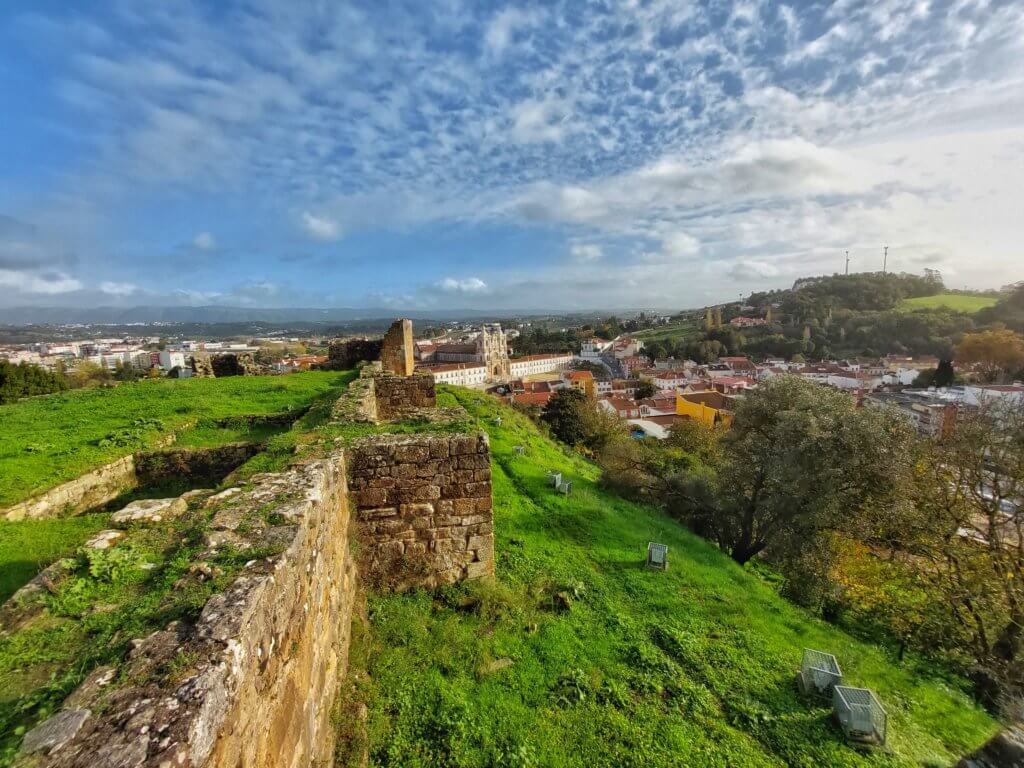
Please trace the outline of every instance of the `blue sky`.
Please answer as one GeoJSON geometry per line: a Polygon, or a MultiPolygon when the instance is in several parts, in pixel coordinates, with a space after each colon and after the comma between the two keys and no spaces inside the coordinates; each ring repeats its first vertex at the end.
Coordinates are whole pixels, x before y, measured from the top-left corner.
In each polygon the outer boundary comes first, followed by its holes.
{"type": "Polygon", "coordinates": [[[190,304],[517,308],[693,307],[840,268],[847,248],[855,270],[880,269],[882,244],[890,245],[890,267],[916,272],[937,267],[955,287],[995,286],[1024,277],[1024,4],[966,0],[809,3],[648,1],[509,3],[461,2],[297,2],[278,0],[72,3],[53,0],[5,0],[0,24],[0,305],[190,304]]]}

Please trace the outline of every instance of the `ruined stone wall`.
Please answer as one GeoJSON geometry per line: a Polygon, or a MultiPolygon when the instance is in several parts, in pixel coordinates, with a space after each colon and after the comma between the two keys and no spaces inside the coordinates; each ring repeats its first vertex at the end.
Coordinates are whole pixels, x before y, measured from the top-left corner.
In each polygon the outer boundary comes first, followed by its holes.
{"type": "Polygon", "coordinates": [[[392,324],[384,337],[380,357],[384,371],[399,376],[409,376],[414,372],[413,335],[412,322],[408,319],[399,319],[392,324]]]}
{"type": "Polygon", "coordinates": [[[263,372],[261,368],[256,362],[252,354],[246,353],[226,353],[211,356],[209,360],[213,373],[216,377],[246,376],[259,375],[263,372]]]}
{"type": "Polygon", "coordinates": [[[366,580],[380,587],[400,590],[417,586],[430,588],[464,579],[488,576],[494,574],[493,525],[489,444],[485,433],[470,435],[420,434],[414,435],[378,435],[355,442],[350,453],[351,495],[356,514],[361,546],[361,573],[366,580]]]}
{"type": "Polygon", "coordinates": [[[109,669],[97,669],[65,703],[64,709],[26,735],[21,765],[46,768],[151,767],[234,768],[238,766],[288,768],[331,766],[335,731],[330,716],[338,682],[345,673],[356,578],[348,543],[349,514],[344,459],[341,452],[283,473],[256,476],[244,490],[233,489],[209,498],[212,521],[206,536],[207,546],[281,547],[280,554],[253,559],[226,590],[210,598],[194,626],[176,622],[140,641],[118,674],[109,669]],[[165,671],[186,661],[186,670],[170,676],[165,671]]]}
{"type": "Polygon", "coordinates": [[[373,375],[373,385],[377,419],[385,421],[414,415],[424,409],[431,409],[436,406],[435,383],[431,373],[420,372],[407,376],[402,376],[380,373],[373,375]]]}
{"type": "Polygon", "coordinates": [[[972,754],[964,758],[957,764],[957,768],[1024,768],[1024,724],[1016,723],[1006,728],[995,736],[988,742],[972,754]]]}
{"type": "Polygon", "coordinates": [[[320,365],[320,369],[335,370],[346,370],[351,369],[361,362],[370,362],[378,360],[381,354],[383,339],[352,339],[345,341],[335,341],[330,343],[328,347],[328,361],[320,365]]]}
{"type": "Polygon", "coordinates": [[[252,443],[233,443],[215,447],[198,449],[173,449],[135,454],[135,473],[139,486],[159,486],[185,477],[198,485],[215,485],[231,472],[260,451],[262,446],[252,443]]]}
{"type": "Polygon", "coordinates": [[[53,488],[36,496],[0,511],[0,517],[12,521],[53,517],[78,514],[90,508],[104,504],[138,485],[135,470],[134,457],[129,455],[53,488]]]}

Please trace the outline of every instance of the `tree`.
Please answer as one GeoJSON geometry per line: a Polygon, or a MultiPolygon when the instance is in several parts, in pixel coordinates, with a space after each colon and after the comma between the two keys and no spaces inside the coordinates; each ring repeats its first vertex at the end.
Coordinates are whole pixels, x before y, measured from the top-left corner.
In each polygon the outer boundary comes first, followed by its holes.
{"type": "Polygon", "coordinates": [[[634,397],[637,400],[653,397],[657,390],[653,382],[646,380],[640,380],[636,386],[634,397]]]}
{"type": "Polygon", "coordinates": [[[562,442],[574,446],[583,440],[584,434],[582,415],[582,409],[587,399],[583,393],[575,389],[568,388],[557,391],[548,401],[541,413],[541,418],[549,427],[556,438],[562,442]]]}
{"type": "Polygon", "coordinates": [[[1008,329],[998,329],[966,334],[955,349],[955,360],[962,365],[977,365],[986,381],[995,382],[1001,377],[1012,373],[1024,366],[1024,339],[1018,334],[1008,329]]]}
{"type": "Polygon", "coordinates": [[[0,360],[0,404],[13,402],[23,397],[54,393],[67,389],[68,383],[66,379],[62,374],[49,371],[39,366],[25,362],[16,365],[4,360],[0,360]]]}
{"type": "Polygon", "coordinates": [[[704,534],[713,539],[739,563],[745,563],[771,546],[780,561],[797,564],[803,552],[821,543],[820,533],[853,527],[859,514],[873,505],[887,506],[897,501],[901,475],[907,471],[914,435],[908,421],[883,409],[857,409],[852,398],[791,376],[774,378],[743,399],[736,411],[732,427],[722,439],[722,461],[709,489],[689,489],[693,496],[706,498],[683,512],[704,534]]]}
{"type": "Polygon", "coordinates": [[[954,384],[955,378],[955,372],[952,361],[947,359],[942,359],[939,363],[933,379],[934,386],[939,387],[948,387],[954,384]]]}
{"type": "Polygon", "coordinates": [[[959,655],[969,652],[981,693],[994,700],[1000,692],[1024,690],[1024,549],[1024,414],[1018,404],[991,403],[974,413],[964,416],[953,433],[941,442],[923,442],[913,467],[912,504],[900,508],[882,541],[922,585],[927,585],[948,616],[944,650],[959,655]]]}

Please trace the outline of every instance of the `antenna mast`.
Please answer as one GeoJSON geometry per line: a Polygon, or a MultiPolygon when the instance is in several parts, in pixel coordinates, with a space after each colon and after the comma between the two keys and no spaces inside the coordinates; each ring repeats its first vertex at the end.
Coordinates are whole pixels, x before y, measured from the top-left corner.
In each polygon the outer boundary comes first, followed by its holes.
{"type": "Polygon", "coordinates": [[[849,250],[845,251],[846,262],[845,267],[845,274],[848,275],[849,273],[849,261],[850,263],[849,250]]]}
{"type": "Polygon", "coordinates": [[[884,246],[883,265],[883,275],[887,274],[886,273],[887,267],[887,258],[888,246],[886,245],[884,246]]]}

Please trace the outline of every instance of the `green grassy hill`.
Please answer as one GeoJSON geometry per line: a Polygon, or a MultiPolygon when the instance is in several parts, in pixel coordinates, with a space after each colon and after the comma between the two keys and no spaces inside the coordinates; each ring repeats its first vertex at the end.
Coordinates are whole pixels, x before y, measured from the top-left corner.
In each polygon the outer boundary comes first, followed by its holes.
{"type": "Polygon", "coordinates": [[[990,296],[956,294],[950,293],[942,293],[937,295],[905,299],[900,303],[899,308],[903,310],[933,309],[944,308],[950,309],[968,314],[973,314],[981,310],[997,304],[998,298],[990,296]]]}
{"type": "Polygon", "coordinates": [[[132,452],[152,445],[164,434],[177,431],[179,445],[212,445],[237,440],[265,440],[265,430],[216,426],[213,421],[232,416],[275,413],[309,406],[315,399],[343,386],[352,378],[352,373],[306,372],[286,376],[144,381],[111,389],[87,389],[28,399],[0,407],[0,508],[32,496],[132,452]]]}
{"type": "Polygon", "coordinates": [[[598,468],[543,437],[531,422],[486,395],[446,388],[438,400],[462,403],[491,435],[498,577],[495,583],[469,583],[441,591],[368,596],[369,628],[356,629],[342,711],[339,764],[346,765],[367,739],[373,766],[853,766],[947,766],[991,735],[997,725],[952,682],[933,678],[909,661],[899,666],[878,647],[860,642],[781,599],[762,581],[655,509],[621,500],[597,488],[598,468]],[[800,699],[793,679],[804,646],[836,653],[850,684],[875,688],[890,715],[890,753],[865,754],[848,747],[830,719],[829,707],[800,699]],[[651,539],[669,545],[670,569],[661,573],[644,568],[646,545],[651,539]],[[556,496],[545,480],[551,468],[575,483],[571,497],[556,496]],[[366,733],[352,729],[354,701],[368,705],[366,733]]]}

